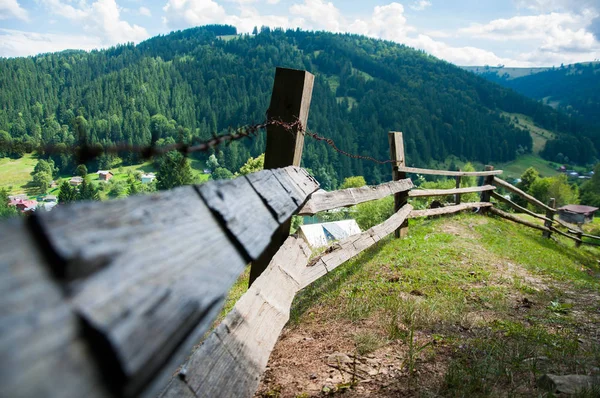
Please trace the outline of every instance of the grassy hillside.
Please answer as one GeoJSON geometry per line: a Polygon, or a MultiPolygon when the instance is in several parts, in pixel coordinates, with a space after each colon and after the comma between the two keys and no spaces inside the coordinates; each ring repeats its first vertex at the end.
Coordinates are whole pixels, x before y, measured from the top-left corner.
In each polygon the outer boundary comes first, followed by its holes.
{"type": "MultiPolygon", "coordinates": [[[[585,247],[576,249],[571,241],[543,239],[539,233],[502,220],[476,215],[462,216],[432,220],[411,221],[409,238],[402,240],[388,239],[301,292],[293,304],[291,320],[274,351],[260,389],[261,396],[280,397],[319,396],[322,392],[350,391],[350,396],[445,396],[449,397],[546,396],[535,384],[541,374],[597,374],[600,357],[600,269],[596,260],[600,254],[600,249],[585,247]]],[[[584,396],[599,396],[597,390],[584,396]]]]}

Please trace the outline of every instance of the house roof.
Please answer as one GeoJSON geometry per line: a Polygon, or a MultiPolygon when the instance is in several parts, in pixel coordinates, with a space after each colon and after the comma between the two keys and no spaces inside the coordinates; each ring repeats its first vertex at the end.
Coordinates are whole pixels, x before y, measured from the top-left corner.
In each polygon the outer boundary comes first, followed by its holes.
{"type": "Polygon", "coordinates": [[[26,210],[32,209],[36,207],[38,203],[36,200],[17,199],[13,199],[12,201],[11,199],[8,205],[11,206],[16,206],[21,205],[25,208],[23,209],[26,210]]]}
{"type": "Polygon", "coordinates": [[[105,175],[109,174],[114,175],[111,171],[107,170],[99,170],[97,173],[100,175],[105,175]]]}
{"type": "Polygon", "coordinates": [[[582,205],[567,205],[557,209],[560,211],[564,211],[581,214],[588,215],[598,210],[598,208],[582,205]]]}
{"type": "Polygon", "coordinates": [[[83,182],[83,177],[77,176],[73,177],[72,177],[70,181],[77,182],[83,182]]]}

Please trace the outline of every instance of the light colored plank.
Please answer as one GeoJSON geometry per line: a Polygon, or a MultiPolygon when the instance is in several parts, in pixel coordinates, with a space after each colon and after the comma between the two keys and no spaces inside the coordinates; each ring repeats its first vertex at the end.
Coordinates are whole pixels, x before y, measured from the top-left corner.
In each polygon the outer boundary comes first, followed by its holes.
{"type": "Polygon", "coordinates": [[[503,180],[498,178],[494,178],[493,184],[497,186],[505,189],[520,196],[524,199],[533,204],[547,211],[556,212],[557,210],[550,207],[546,205],[532,196],[528,194],[516,187],[508,183],[503,180]]]}
{"type": "Polygon", "coordinates": [[[319,212],[338,208],[351,206],[370,201],[384,198],[393,194],[410,190],[413,186],[411,179],[403,179],[403,180],[384,183],[376,186],[368,186],[357,188],[352,188],[330,192],[322,191],[318,191],[314,193],[304,207],[300,210],[299,215],[313,215],[319,212]]]}
{"type": "Polygon", "coordinates": [[[414,210],[410,213],[409,218],[416,218],[442,215],[451,214],[471,209],[476,209],[488,207],[492,207],[492,204],[488,202],[476,202],[472,203],[468,202],[457,205],[443,207],[439,208],[422,210],[414,210]]]}
{"type": "MultiPolygon", "coordinates": [[[[219,326],[193,354],[185,365],[185,384],[199,397],[234,397],[253,396],[272,350],[283,328],[287,322],[292,301],[300,286],[302,271],[307,265],[310,254],[310,250],[304,241],[293,237],[289,237],[263,273],[235,305],[233,309],[219,326]]],[[[183,388],[175,385],[174,379],[161,396],[168,397],[173,388],[183,388]]]]}
{"type": "Polygon", "coordinates": [[[496,188],[492,185],[483,185],[483,186],[460,188],[446,189],[424,189],[422,190],[418,189],[409,191],[409,197],[421,197],[442,196],[446,196],[458,194],[464,194],[478,192],[491,191],[496,188]]]}
{"type": "Polygon", "coordinates": [[[504,172],[501,170],[496,170],[476,172],[451,171],[439,170],[425,169],[409,167],[398,167],[398,170],[406,173],[421,174],[429,175],[448,176],[473,176],[477,177],[495,175],[499,175],[504,172]]]}

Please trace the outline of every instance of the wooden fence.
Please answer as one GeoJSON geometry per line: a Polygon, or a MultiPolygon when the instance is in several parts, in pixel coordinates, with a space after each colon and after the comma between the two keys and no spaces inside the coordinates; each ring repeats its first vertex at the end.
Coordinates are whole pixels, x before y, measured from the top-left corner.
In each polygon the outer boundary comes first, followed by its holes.
{"type": "MultiPolygon", "coordinates": [[[[177,188],[171,191],[107,202],[83,202],[0,224],[0,331],[0,397],[155,397],[180,397],[253,396],[276,341],[289,318],[290,308],[296,293],[394,232],[400,237],[407,233],[408,218],[438,216],[476,208],[543,231],[549,237],[554,231],[581,243],[581,234],[574,236],[555,227],[554,210],[496,177],[503,172],[490,168],[480,172],[449,172],[405,167],[402,133],[391,132],[389,138],[393,163],[392,181],[380,185],[326,192],[318,189],[318,182],[299,166],[303,142],[303,131],[282,132],[277,125],[267,130],[266,170],[236,179],[177,188]],[[395,213],[383,223],[334,244],[323,254],[313,259],[305,241],[289,235],[290,218],[295,214],[307,215],[384,198],[391,195],[395,196],[395,213]],[[251,285],[225,319],[203,340],[221,309],[228,292],[247,264],[252,262],[251,285]],[[410,173],[428,174],[457,177],[457,188],[446,190],[417,190],[406,176],[410,173]],[[454,205],[434,209],[416,210],[407,202],[412,198],[455,195],[454,205]],[[546,216],[538,216],[494,192],[497,187],[509,190],[547,211],[546,216]],[[549,223],[544,226],[525,221],[493,207],[492,197],[549,223]],[[482,186],[460,188],[460,178],[466,176],[485,177],[482,186]],[[480,203],[460,203],[461,194],[480,192],[480,203]]],[[[298,117],[306,125],[313,79],[308,72],[278,69],[269,114],[285,121],[298,117]]]]}

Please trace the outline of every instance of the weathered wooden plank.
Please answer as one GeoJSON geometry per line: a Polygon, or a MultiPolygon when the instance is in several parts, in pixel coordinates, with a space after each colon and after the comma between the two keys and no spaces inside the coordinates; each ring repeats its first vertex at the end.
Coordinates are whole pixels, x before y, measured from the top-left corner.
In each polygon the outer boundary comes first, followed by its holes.
{"type": "Polygon", "coordinates": [[[543,216],[529,210],[521,206],[499,194],[495,192],[492,192],[491,195],[494,198],[510,206],[519,212],[527,214],[531,216],[545,221],[549,221],[549,219],[543,216]]]}
{"type": "Polygon", "coordinates": [[[245,178],[238,178],[233,180],[216,181],[210,184],[204,184],[198,187],[198,191],[207,205],[219,219],[243,250],[248,261],[255,260],[264,250],[270,241],[273,233],[280,225],[268,207],[266,207],[261,197],[257,194],[249,180],[245,178]],[[262,228],[256,228],[257,223],[262,228]]]}
{"type": "Polygon", "coordinates": [[[357,188],[352,188],[330,192],[322,191],[318,191],[314,193],[304,207],[300,210],[299,215],[313,215],[319,212],[329,210],[356,205],[362,203],[374,200],[381,199],[394,194],[410,190],[413,186],[411,179],[403,179],[403,180],[384,183],[376,186],[368,186],[357,188]]]}
{"type": "MultiPolygon", "coordinates": [[[[179,377],[183,379],[187,387],[198,397],[213,397],[222,396],[232,397],[253,396],[272,350],[283,328],[287,322],[292,301],[300,286],[302,271],[307,265],[310,254],[307,244],[300,239],[289,237],[268,267],[236,304],[226,318],[189,359],[179,377]]],[[[174,396],[173,390],[182,391],[183,387],[180,380],[174,379],[163,392],[162,397],[174,396]]]]}
{"type": "Polygon", "coordinates": [[[407,204],[387,220],[380,224],[360,234],[351,236],[333,245],[323,254],[312,261],[310,266],[304,270],[301,286],[302,289],[326,274],[373,245],[396,230],[407,218],[413,208],[411,205],[407,204]]]}
{"type": "MultiPolygon", "coordinates": [[[[246,260],[234,246],[213,214],[202,201],[194,187],[183,187],[155,195],[134,197],[126,200],[103,203],[79,203],[47,213],[53,219],[47,225],[56,225],[56,221],[70,219],[84,228],[70,231],[68,236],[80,246],[80,258],[110,257],[109,265],[75,285],[71,301],[86,325],[84,333],[110,377],[118,394],[129,396],[140,395],[150,380],[166,382],[171,374],[208,329],[222,304],[226,293],[247,264],[246,260]],[[188,337],[196,335],[196,339],[190,342],[188,337]]],[[[239,194],[257,196],[250,186],[251,193],[246,188],[239,194]]],[[[48,229],[55,242],[59,242],[52,229],[48,229]]],[[[235,196],[235,192],[230,191],[226,194],[235,196]]]]}
{"type": "Polygon", "coordinates": [[[544,226],[527,221],[512,215],[494,207],[490,207],[489,212],[498,216],[523,225],[536,229],[543,231],[547,231],[549,229],[544,226]]]}
{"type": "Polygon", "coordinates": [[[477,177],[495,175],[499,175],[504,172],[501,170],[495,170],[475,172],[451,171],[439,170],[425,169],[409,167],[398,167],[398,170],[407,173],[444,176],[460,176],[458,177],[467,176],[473,176],[477,177]]]}
{"type": "Polygon", "coordinates": [[[427,189],[419,190],[421,189],[413,190],[409,191],[409,197],[420,197],[443,196],[447,196],[457,194],[462,194],[478,192],[490,191],[495,190],[495,186],[491,185],[484,185],[482,186],[461,188],[447,189],[427,189]]]}
{"type": "Polygon", "coordinates": [[[50,255],[55,273],[66,284],[74,310],[82,321],[84,338],[95,350],[95,358],[99,362],[115,393],[127,396],[157,393],[163,385],[200,339],[218,313],[225,295],[250,258],[258,256],[270,242],[273,234],[298,208],[317,187],[316,181],[300,168],[286,170],[265,171],[226,183],[212,182],[199,187],[185,187],[148,196],[140,196],[117,201],[78,203],[33,217],[32,226],[50,255]],[[211,205],[210,210],[203,199],[211,205]]]}
{"type": "Polygon", "coordinates": [[[439,208],[422,210],[413,210],[410,214],[408,218],[416,218],[442,215],[451,214],[471,209],[477,209],[486,207],[490,207],[493,205],[488,202],[469,202],[458,205],[448,206],[439,208]]]}
{"type": "Polygon", "coordinates": [[[547,211],[556,212],[556,210],[551,208],[543,203],[532,196],[524,192],[518,188],[508,183],[503,180],[498,178],[494,178],[493,184],[499,187],[503,188],[520,196],[524,199],[533,204],[547,211]]]}
{"type": "Polygon", "coordinates": [[[104,386],[86,342],[81,339],[78,319],[71,306],[63,296],[61,288],[52,281],[45,263],[47,259],[38,248],[38,243],[26,226],[22,218],[0,224],[0,337],[0,397],[109,397],[109,392],[104,386]]]}

